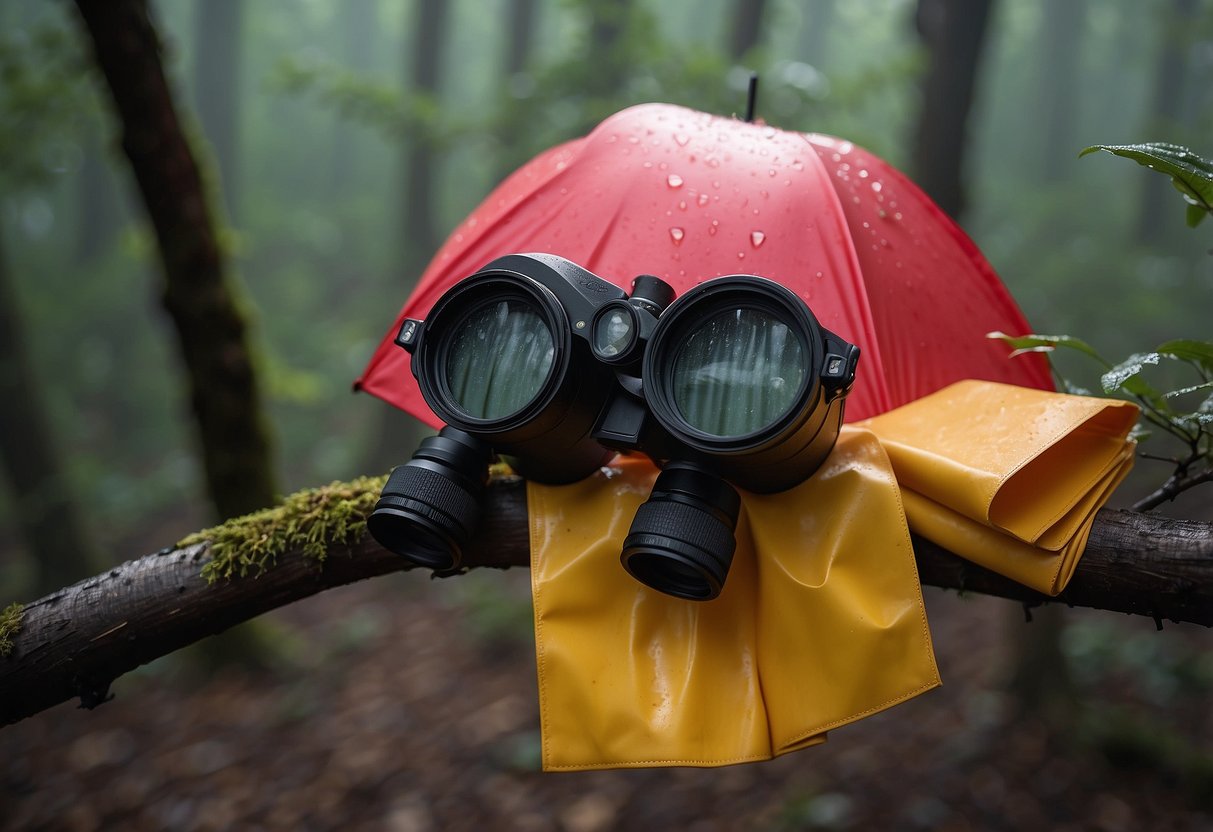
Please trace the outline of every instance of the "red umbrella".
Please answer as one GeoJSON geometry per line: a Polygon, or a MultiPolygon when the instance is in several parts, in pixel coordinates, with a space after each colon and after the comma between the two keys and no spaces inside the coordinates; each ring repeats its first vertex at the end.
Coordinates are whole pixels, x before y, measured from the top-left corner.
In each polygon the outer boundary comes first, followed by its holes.
{"type": "Polygon", "coordinates": [[[586,137],[548,149],[509,177],[457,228],[436,255],[356,385],[437,426],[408,368],[408,355],[392,342],[404,317],[422,318],[447,289],[501,254],[544,251],[563,256],[627,290],[636,274],[657,274],[681,292],[706,279],[725,274],[746,273],[769,277],[793,289],[807,302],[823,326],[863,348],[860,370],[846,409],[848,421],[876,415],[968,377],[1052,390],[1046,362],[1036,355],[1008,361],[1005,345],[983,337],[992,330],[1021,335],[1031,331],[1011,296],[971,240],[925,194],[889,164],[849,142],[818,134],[801,134],[659,103],[631,107],[605,120],[586,137]]]}

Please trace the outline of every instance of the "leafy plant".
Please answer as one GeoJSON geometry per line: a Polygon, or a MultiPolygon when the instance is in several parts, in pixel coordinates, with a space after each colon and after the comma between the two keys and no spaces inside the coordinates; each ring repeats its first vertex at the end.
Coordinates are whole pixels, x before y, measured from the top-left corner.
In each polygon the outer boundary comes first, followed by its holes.
{"type": "MultiPolygon", "coordinates": [[[[1099,381],[1103,393],[1136,401],[1142,407],[1142,421],[1179,441],[1184,450],[1173,457],[1142,453],[1143,458],[1168,462],[1174,465],[1174,471],[1161,486],[1133,506],[1134,510],[1147,511],[1202,483],[1213,481],[1213,342],[1190,340],[1172,340],[1160,345],[1153,351],[1133,354],[1116,365],[1105,359],[1084,340],[1065,335],[1030,335],[1017,337],[993,331],[987,337],[1002,340],[1014,349],[1012,356],[1038,352],[1048,355],[1060,347],[1078,352],[1099,363],[1104,369],[1099,381]],[[1143,377],[1146,369],[1164,362],[1178,362],[1192,370],[1194,382],[1163,393],[1143,377]]],[[[1062,376],[1051,360],[1051,366],[1061,389],[1069,393],[1088,394],[1087,390],[1078,387],[1062,376]]],[[[1139,425],[1134,436],[1142,440],[1150,437],[1152,431],[1139,425]]]]}
{"type": "Polygon", "coordinates": [[[1213,160],[1203,158],[1184,146],[1162,142],[1152,142],[1132,145],[1096,145],[1085,148],[1079,155],[1083,156],[1100,151],[1131,159],[1148,168],[1170,176],[1174,186],[1182,194],[1187,206],[1187,224],[1191,227],[1197,226],[1206,215],[1213,214],[1213,160]]]}

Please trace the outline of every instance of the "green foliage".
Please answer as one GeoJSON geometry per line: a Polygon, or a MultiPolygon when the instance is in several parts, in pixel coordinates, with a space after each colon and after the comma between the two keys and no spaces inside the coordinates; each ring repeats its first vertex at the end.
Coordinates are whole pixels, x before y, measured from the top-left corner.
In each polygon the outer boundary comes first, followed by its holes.
{"type": "Polygon", "coordinates": [[[257,576],[273,566],[278,556],[289,549],[299,548],[303,555],[320,563],[324,561],[331,545],[354,543],[365,533],[367,518],[375,504],[387,477],[363,477],[347,483],[336,482],[324,487],[301,491],[286,498],[281,505],[228,521],[218,526],[192,534],[176,545],[183,547],[209,542],[211,558],[203,568],[202,575],[210,582],[234,577],[257,576]]]}
{"type": "Polygon", "coordinates": [[[64,140],[65,135],[76,129],[84,104],[86,90],[81,83],[86,59],[67,31],[55,26],[42,26],[32,31],[0,36],[0,159],[0,185],[7,192],[45,184],[76,148],[64,140]]]}
{"type": "MultiPolygon", "coordinates": [[[[1013,348],[1012,356],[1041,351],[1047,356],[1062,389],[1072,393],[1088,394],[1087,390],[1073,384],[1061,374],[1052,362],[1052,354],[1059,347],[1078,352],[1101,365],[1100,387],[1104,394],[1136,401],[1141,406],[1143,420],[1181,443],[1186,449],[1183,454],[1173,457],[1150,457],[1174,463],[1175,471],[1160,490],[1136,506],[1145,509],[1203,482],[1213,481],[1213,343],[1188,339],[1166,341],[1153,351],[1134,354],[1114,365],[1083,340],[1068,336],[1042,335],[1033,334],[1017,338],[993,331],[987,337],[1001,340],[1013,348]],[[1185,384],[1163,391],[1146,379],[1145,371],[1164,362],[1175,362],[1198,380],[1196,384],[1185,384]]],[[[1139,425],[1134,434],[1137,439],[1147,439],[1152,433],[1139,425]]]]}
{"type": "Polygon", "coordinates": [[[24,613],[24,606],[19,603],[11,603],[0,614],[0,657],[5,657],[10,654],[14,645],[13,638],[20,632],[24,613]]]}
{"type": "Polygon", "coordinates": [[[1184,146],[1161,142],[1128,145],[1095,145],[1086,148],[1078,155],[1082,156],[1100,151],[1131,159],[1148,168],[1170,176],[1173,185],[1182,195],[1187,205],[1186,219],[1189,227],[1195,227],[1209,214],[1213,213],[1213,160],[1199,156],[1184,146]]]}

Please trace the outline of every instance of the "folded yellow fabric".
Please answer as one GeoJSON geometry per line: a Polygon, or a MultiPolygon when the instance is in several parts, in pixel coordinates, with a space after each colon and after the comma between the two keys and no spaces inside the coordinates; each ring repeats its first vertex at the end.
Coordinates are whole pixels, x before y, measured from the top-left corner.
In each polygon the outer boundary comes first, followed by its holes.
{"type": "Polygon", "coordinates": [[[667,596],[636,582],[619,565],[620,549],[637,507],[647,497],[657,471],[643,459],[621,459],[609,470],[575,484],[557,487],[528,483],[533,588],[544,769],[551,770],[675,765],[711,766],[765,759],[824,741],[828,730],[904,701],[939,684],[915,563],[897,488],[888,459],[875,437],[865,429],[845,428],[832,455],[812,479],[781,494],[744,494],[735,556],[722,594],[703,604],[667,596]]]}
{"type": "Polygon", "coordinates": [[[1126,437],[1138,418],[1138,408],[1130,402],[1054,393],[982,381],[964,381],[859,424],[876,434],[888,453],[901,488],[910,528],[953,552],[1047,594],[1058,594],[1070,579],[1083,550],[1095,514],[1132,466],[1134,442],[1126,437]]]}

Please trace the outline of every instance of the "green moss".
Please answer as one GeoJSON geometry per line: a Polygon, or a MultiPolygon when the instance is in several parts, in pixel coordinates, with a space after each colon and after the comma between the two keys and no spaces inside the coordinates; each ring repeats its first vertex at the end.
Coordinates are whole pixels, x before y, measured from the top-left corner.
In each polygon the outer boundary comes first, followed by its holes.
{"type": "Polygon", "coordinates": [[[14,647],[13,638],[20,632],[24,613],[24,606],[19,603],[12,603],[0,613],[0,657],[7,657],[14,647]]]}
{"type": "Polygon", "coordinates": [[[301,491],[287,497],[281,505],[228,521],[218,526],[195,533],[178,543],[179,548],[209,541],[211,558],[203,568],[202,574],[210,583],[219,579],[261,574],[273,566],[281,553],[297,548],[307,557],[323,562],[332,544],[353,543],[363,535],[368,517],[387,478],[383,477],[362,477],[347,483],[336,482],[324,487],[301,491]]]}

